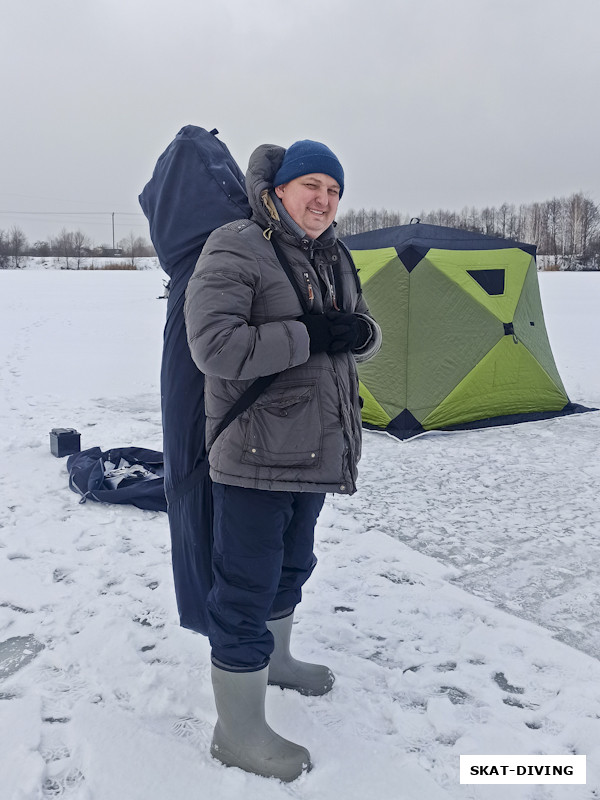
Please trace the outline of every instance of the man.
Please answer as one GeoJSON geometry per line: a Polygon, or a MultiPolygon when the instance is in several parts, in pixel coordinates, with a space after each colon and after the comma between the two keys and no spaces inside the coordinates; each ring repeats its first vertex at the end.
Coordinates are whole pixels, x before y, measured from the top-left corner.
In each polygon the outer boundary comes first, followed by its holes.
{"type": "Polygon", "coordinates": [[[326,492],[354,493],[361,442],[361,424],[356,361],[369,359],[380,349],[381,331],[368,312],[353,264],[334,236],[333,223],[344,188],[344,170],[334,153],[321,143],[303,139],[287,149],[263,144],[252,154],[245,180],[253,216],[224,226],[210,235],[187,289],[185,312],[188,340],[193,359],[206,376],[205,397],[207,433],[214,502],[213,588],[208,599],[213,685],[218,715],[210,753],[225,764],[289,782],[311,767],[308,750],[278,736],[265,722],[264,705],[267,682],[310,695],[325,694],[335,681],[328,667],[299,661],[290,656],[289,643],[294,611],[301,598],[301,589],[316,564],[313,549],[314,529],[326,492]],[[256,378],[277,375],[252,404],[222,430],[223,419],[256,378]]]}

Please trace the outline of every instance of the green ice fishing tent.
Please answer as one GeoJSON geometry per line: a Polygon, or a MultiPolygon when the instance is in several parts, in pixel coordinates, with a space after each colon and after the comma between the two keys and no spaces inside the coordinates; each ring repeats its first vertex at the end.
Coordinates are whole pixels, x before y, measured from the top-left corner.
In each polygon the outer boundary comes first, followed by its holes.
{"type": "Polygon", "coordinates": [[[355,260],[369,307],[383,330],[383,346],[376,359],[359,366],[364,425],[406,439],[429,430],[470,428],[512,423],[589,410],[570,402],[556,367],[547,336],[540,299],[534,246],[457,229],[418,223],[373,231],[344,238],[355,260]]]}

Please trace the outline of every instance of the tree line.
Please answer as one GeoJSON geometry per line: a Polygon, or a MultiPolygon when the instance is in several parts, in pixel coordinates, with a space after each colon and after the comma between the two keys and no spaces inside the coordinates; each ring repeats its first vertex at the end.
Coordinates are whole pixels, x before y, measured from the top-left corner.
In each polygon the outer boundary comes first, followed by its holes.
{"type": "MultiPolygon", "coordinates": [[[[600,269],[600,207],[590,198],[581,192],[565,198],[556,198],[543,202],[517,205],[505,203],[498,207],[466,207],[460,212],[442,210],[422,212],[417,219],[423,223],[452,227],[536,245],[538,254],[563,269],[600,269]]],[[[90,256],[121,255],[127,257],[133,266],[136,258],[156,255],[154,248],[143,238],[132,233],[118,242],[116,250],[105,244],[97,248],[81,230],[69,231],[65,228],[55,237],[30,244],[21,228],[14,226],[9,230],[0,230],[0,268],[21,268],[27,256],[59,257],[66,268],[80,268],[90,256]]],[[[358,210],[351,209],[337,217],[337,233],[341,238],[375,229],[411,223],[410,215],[395,211],[362,208],[358,210]]]]}
{"type": "MultiPolygon", "coordinates": [[[[577,193],[565,198],[555,198],[545,202],[515,205],[505,203],[499,207],[488,207],[481,209],[467,207],[459,212],[440,210],[421,213],[417,219],[422,223],[453,227],[536,245],[539,255],[548,256],[564,269],[591,268],[600,270],[600,207],[584,194],[577,193]]],[[[379,228],[408,224],[412,221],[409,215],[385,210],[352,209],[338,216],[337,234],[343,237],[379,228]]]]}
{"type": "Polygon", "coordinates": [[[26,235],[20,227],[14,226],[8,230],[0,230],[0,269],[22,268],[26,258],[31,256],[59,258],[66,269],[78,269],[85,265],[90,258],[102,256],[126,256],[134,266],[137,258],[156,255],[154,248],[147,240],[133,233],[118,242],[115,248],[108,245],[96,246],[88,236],[80,230],[72,231],[63,228],[56,237],[30,243],[26,235]]]}

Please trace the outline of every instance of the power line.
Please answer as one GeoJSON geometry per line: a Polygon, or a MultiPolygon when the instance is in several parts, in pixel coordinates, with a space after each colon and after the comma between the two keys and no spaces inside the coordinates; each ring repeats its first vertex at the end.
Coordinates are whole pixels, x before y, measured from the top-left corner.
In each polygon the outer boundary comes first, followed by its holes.
{"type": "Polygon", "coordinates": [[[70,216],[80,216],[87,215],[92,216],[117,214],[120,216],[131,216],[144,217],[144,214],[140,212],[104,211],[30,211],[8,210],[0,210],[0,214],[31,215],[47,215],[70,216]]]}
{"type": "Polygon", "coordinates": [[[93,205],[96,201],[77,199],[76,200],[64,198],[54,197],[42,195],[35,195],[2,191],[0,189],[0,197],[15,197],[40,200],[49,200],[55,203],[60,202],[71,203],[79,205],[93,205]]]}
{"type": "Polygon", "coordinates": [[[113,211],[101,210],[92,211],[46,210],[14,210],[0,209],[0,218],[5,217],[4,226],[14,224],[26,227],[30,224],[45,224],[54,228],[60,226],[72,228],[80,227],[90,232],[90,229],[94,229],[92,236],[103,235],[100,230],[105,231],[110,226],[114,250],[116,237],[115,230],[118,226],[120,234],[125,229],[148,233],[148,221],[142,212],[113,211]]]}

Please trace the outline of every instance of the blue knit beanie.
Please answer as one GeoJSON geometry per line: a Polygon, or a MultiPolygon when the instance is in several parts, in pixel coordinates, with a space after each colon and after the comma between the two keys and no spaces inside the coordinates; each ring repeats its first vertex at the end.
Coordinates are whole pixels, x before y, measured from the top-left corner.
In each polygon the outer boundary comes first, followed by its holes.
{"type": "Polygon", "coordinates": [[[286,183],[298,177],[311,173],[320,173],[325,174],[336,180],[340,187],[340,198],[344,189],[344,172],[341,164],[335,154],[324,144],[310,140],[302,140],[294,143],[286,150],[283,160],[273,180],[273,186],[276,187],[286,183]]]}

